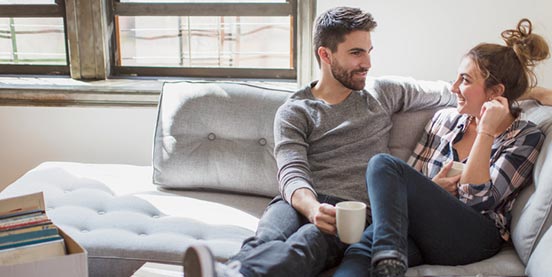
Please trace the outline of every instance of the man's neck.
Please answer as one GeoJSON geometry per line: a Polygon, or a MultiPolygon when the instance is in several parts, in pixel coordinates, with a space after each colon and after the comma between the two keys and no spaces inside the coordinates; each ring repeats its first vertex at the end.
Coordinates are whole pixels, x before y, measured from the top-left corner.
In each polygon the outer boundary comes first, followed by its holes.
{"type": "Polygon", "coordinates": [[[318,99],[323,101],[328,104],[333,105],[341,103],[343,101],[351,94],[352,90],[343,86],[342,84],[333,78],[326,78],[322,77],[312,89],[312,93],[314,97],[318,99]]]}

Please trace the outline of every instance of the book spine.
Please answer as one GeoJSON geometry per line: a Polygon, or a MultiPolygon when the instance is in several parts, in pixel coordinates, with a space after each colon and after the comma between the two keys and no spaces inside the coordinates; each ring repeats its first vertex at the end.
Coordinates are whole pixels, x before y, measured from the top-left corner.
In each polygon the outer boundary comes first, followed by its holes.
{"type": "Polygon", "coordinates": [[[1,245],[0,246],[0,250],[18,247],[28,245],[40,243],[59,239],[63,238],[59,235],[55,235],[53,236],[36,238],[28,240],[20,241],[18,242],[1,245]]]}
{"type": "Polygon", "coordinates": [[[8,230],[22,227],[40,224],[46,223],[50,223],[51,222],[48,218],[44,217],[39,217],[41,218],[35,218],[22,221],[18,221],[7,224],[0,226],[0,231],[8,230]]]}
{"type": "Polygon", "coordinates": [[[21,241],[37,238],[50,236],[59,234],[57,229],[55,228],[51,228],[53,229],[46,229],[35,231],[17,234],[6,236],[0,237],[0,245],[21,241]]]}
{"type": "Polygon", "coordinates": [[[45,229],[49,229],[56,228],[54,224],[53,224],[49,222],[47,223],[43,223],[35,225],[27,226],[5,230],[0,231],[0,237],[29,232],[42,230],[45,229]]]}

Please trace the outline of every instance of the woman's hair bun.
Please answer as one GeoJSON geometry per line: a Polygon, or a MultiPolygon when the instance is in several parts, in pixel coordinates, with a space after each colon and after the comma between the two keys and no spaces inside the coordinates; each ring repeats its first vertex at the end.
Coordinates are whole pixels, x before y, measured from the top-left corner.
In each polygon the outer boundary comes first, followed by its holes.
{"type": "Polygon", "coordinates": [[[507,46],[512,48],[521,62],[527,66],[535,66],[537,62],[547,59],[549,56],[549,47],[545,40],[542,36],[532,33],[532,24],[530,20],[526,18],[522,18],[519,22],[516,29],[511,29],[503,31],[501,35],[507,46]]]}

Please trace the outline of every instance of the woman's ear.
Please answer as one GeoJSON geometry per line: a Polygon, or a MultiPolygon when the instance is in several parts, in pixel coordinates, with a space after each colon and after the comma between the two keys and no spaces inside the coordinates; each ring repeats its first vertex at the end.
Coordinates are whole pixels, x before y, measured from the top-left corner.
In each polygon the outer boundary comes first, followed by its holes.
{"type": "Polygon", "coordinates": [[[499,84],[494,86],[491,88],[491,98],[498,97],[503,95],[505,91],[505,86],[503,84],[499,84]]]}

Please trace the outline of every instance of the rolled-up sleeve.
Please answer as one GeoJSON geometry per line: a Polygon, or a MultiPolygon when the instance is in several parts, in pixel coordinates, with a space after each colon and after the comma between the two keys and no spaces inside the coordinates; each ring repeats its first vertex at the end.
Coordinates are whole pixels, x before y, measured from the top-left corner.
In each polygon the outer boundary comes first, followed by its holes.
{"type": "Polygon", "coordinates": [[[513,137],[502,142],[502,146],[497,149],[498,153],[494,153],[490,171],[491,178],[488,182],[481,184],[459,184],[458,191],[459,199],[470,206],[479,211],[494,209],[500,203],[510,195],[517,189],[528,183],[531,178],[532,171],[544,139],[544,135],[537,129],[527,129],[528,133],[513,137]]]}

